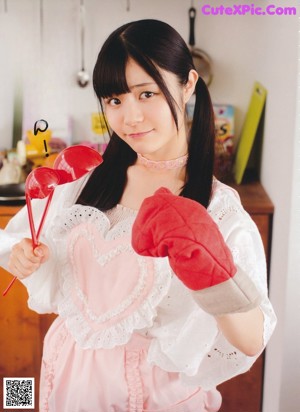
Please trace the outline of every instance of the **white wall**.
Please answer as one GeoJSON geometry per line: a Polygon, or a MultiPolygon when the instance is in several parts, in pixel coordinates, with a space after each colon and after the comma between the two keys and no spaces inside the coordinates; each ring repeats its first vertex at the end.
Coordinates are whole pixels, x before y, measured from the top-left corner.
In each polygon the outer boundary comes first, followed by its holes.
{"type": "Polygon", "coordinates": [[[265,186],[275,205],[271,270],[271,296],[278,318],[278,327],[267,352],[267,362],[265,396],[264,404],[266,412],[298,412],[300,398],[299,389],[295,390],[295,385],[299,386],[299,372],[295,355],[295,347],[299,348],[300,341],[297,332],[297,319],[299,322],[299,303],[290,295],[298,290],[300,286],[300,279],[296,277],[296,267],[292,261],[299,257],[295,253],[296,238],[295,217],[295,209],[294,205],[296,186],[294,180],[296,176],[295,152],[296,144],[296,126],[297,74],[299,70],[297,64],[299,18],[290,20],[285,25],[270,19],[266,29],[273,34],[263,42],[269,57],[261,72],[261,79],[270,91],[268,98],[266,116],[265,139],[262,173],[262,181],[265,186]]]}
{"type": "Polygon", "coordinates": [[[293,149],[293,154],[291,159],[293,172],[291,181],[292,187],[290,227],[290,231],[288,241],[288,269],[286,283],[286,294],[283,342],[282,370],[281,379],[281,387],[280,410],[295,411],[299,410],[299,406],[300,396],[299,392],[300,372],[300,359],[299,355],[300,339],[300,294],[299,279],[300,257],[299,251],[300,249],[300,157],[300,25],[299,23],[298,40],[298,78],[297,97],[295,131],[295,137],[293,149]]]}
{"type": "MultiPolygon", "coordinates": [[[[82,90],[76,83],[76,74],[81,68],[80,41],[80,0],[43,0],[43,26],[41,32],[40,21],[40,0],[8,0],[8,12],[4,13],[3,5],[0,1],[0,46],[1,58],[0,73],[1,79],[5,79],[4,85],[0,89],[0,149],[11,143],[13,89],[14,79],[22,67],[23,88],[25,107],[23,126],[24,130],[32,128],[35,121],[41,118],[47,119],[50,127],[56,128],[65,124],[66,116],[71,116],[73,121],[73,138],[75,142],[90,137],[90,114],[99,109],[90,84],[82,90]],[[6,54],[10,63],[6,65],[6,54]]],[[[178,29],[187,41],[188,39],[188,10],[190,2],[186,0],[130,0],[130,11],[126,11],[127,0],[85,0],[86,12],[86,44],[85,49],[86,67],[91,75],[100,46],[113,29],[126,22],[142,18],[159,18],[168,22],[178,29]]]]}
{"type": "MultiPolygon", "coordinates": [[[[240,133],[254,81],[260,80],[268,90],[261,179],[275,206],[272,253],[270,295],[278,316],[279,324],[267,350],[265,391],[263,412],[297,412],[300,403],[299,376],[300,372],[298,350],[300,343],[299,331],[300,311],[299,242],[300,187],[299,150],[300,120],[296,123],[296,113],[300,113],[300,91],[298,87],[298,106],[296,111],[297,89],[299,26],[300,4],[295,0],[253,0],[254,5],[264,7],[275,2],[277,6],[297,6],[297,16],[204,16],[200,10],[200,1],[195,0],[194,4],[198,11],[196,23],[196,45],[209,53],[214,61],[214,80],[210,89],[214,102],[233,104],[236,108],[236,132],[240,133]]],[[[22,67],[25,108],[24,113],[24,129],[31,128],[37,119],[46,118],[51,126],[64,125],[67,116],[72,116],[74,142],[90,136],[90,113],[98,108],[91,86],[81,90],[75,83],[75,76],[80,67],[79,0],[43,0],[44,10],[43,43],[40,42],[39,0],[8,0],[8,14],[0,7],[0,79],[0,148],[9,146],[11,141],[13,89],[15,78],[22,67]]],[[[86,53],[87,69],[91,73],[99,48],[106,37],[114,28],[128,21],[143,18],[157,18],[170,22],[188,41],[188,10],[191,0],[130,0],[132,10],[126,11],[127,0],[86,0],[86,53]]],[[[213,0],[205,3],[217,5],[231,5],[242,3],[234,0],[213,0]]]]}

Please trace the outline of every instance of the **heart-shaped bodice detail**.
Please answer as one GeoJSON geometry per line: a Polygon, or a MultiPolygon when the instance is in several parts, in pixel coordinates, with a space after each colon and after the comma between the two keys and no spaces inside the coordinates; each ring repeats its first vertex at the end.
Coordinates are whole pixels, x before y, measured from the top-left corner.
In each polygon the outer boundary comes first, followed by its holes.
{"type": "Polygon", "coordinates": [[[96,328],[105,327],[127,316],[136,309],[152,288],[154,275],[152,262],[135,254],[131,246],[129,233],[115,239],[111,239],[107,236],[108,232],[102,234],[94,224],[81,224],[72,230],[70,236],[70,245],[69,249],[75,281],[73,294],[75,303],[96,328]]]}
{"type": "MultiPolygon", "coordinates": [[[[131,246],[131,231],[135,215],[121,220],[111,227],[110,221],[104,213],[94,208],[74,204],[61,219],[60,229],[56,230],[56,238],[67,247],[67,254],[62,260],[64,282],[62,290],[63,298],[59,306],[59,314],[66,319],[66,324],[76,340],[84,347],[111,347],[128,342],[133,331],[151,326],[156,315],[156,307],[166,294],[170,285],[171,273],[167,258],[156,258],[138,256],[131,246]]],[[[61,245],[62,255],[65,246],[61,245]]]]}

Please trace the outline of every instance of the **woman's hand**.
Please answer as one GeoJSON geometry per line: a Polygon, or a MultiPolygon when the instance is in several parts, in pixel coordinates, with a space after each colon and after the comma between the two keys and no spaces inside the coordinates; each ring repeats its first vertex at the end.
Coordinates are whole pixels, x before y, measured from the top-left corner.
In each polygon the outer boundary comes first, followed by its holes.
{"type": "Polygon", "coordinates": [[[32,244],[32,240],[27,238],[23,238],[20,242],[13,246],[10,256],[8,264],[8,268],[11,273],[21,280],[29,276],[39,268],[41,264],[47,261],[50,255],[48,245],[40,243],[34,250],[32,244]]]}

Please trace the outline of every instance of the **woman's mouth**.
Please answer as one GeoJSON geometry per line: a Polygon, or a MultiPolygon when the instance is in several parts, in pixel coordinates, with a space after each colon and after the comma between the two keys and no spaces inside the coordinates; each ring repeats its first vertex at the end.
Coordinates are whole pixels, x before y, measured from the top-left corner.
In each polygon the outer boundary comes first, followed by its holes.
{"type": "Polygon", "coordinates": [[[138,132],[127,134],[128,137],[131,138],[135,139],[140,138],[141,138],[147,135],[153,131],[153,129],[150,129],[152,130],[142,132],[138,132]]]}

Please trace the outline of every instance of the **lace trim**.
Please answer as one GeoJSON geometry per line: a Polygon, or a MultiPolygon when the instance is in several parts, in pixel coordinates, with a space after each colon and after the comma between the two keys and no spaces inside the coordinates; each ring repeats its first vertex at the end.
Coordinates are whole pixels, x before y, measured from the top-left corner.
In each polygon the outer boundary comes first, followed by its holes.
{"type": "MultiPolygon", "coordinates": [[[[136,215],[138,212],[138,210],[130,208],[130,207],[125,206],[121,204],[117,204],[116,207],[118,209],[122,211],[124,212],[122,213],[128,213],[132,215],[136,216],[136,215]]],[[[112,210],[114,210],[113,208],[112,210]]]]}
{"type": "MultiPolygon", "coordinates": [[[[97,230],[101,231],[107,239],[113,240],[130,233],[134,218],[132,216],[116,224],[111,228],[109,220],[104,213],[95,208],[75,205],[69,209],[64,211],[56,223],[54,234],[58,243],[59,257],[61,263],[62,279],[61,288],[63,296],[58,305],[58,312],[66,321],[67,327],[74,338],[82,348],[111,348],[128,342],[134,330],[139,330],[152,326],[157,313],[156,308],[168,291],[172,276],[167,258],[153,259],[154,267],[154,283],[146,298],[141,302],[140,306],[131,313],[111,326],[95,331],[86,318],[86,315],[90,316],[90,320],[100,324],[123,312],[136,298],[143,287],[147,272],[146,265],[147,258],[136,255],[139,266],[141,270],[139,281],[133,293],[119,306],[99,317],[90,311],[83,313],[76,305],[73,300],[74,286],[74,280],[67,254],[67,236],[72,228],[87,222],[96,225],[97,230]]],[[[75,285],[76,291],[80,299],[87,309],[87,298],[81,291],[78,285],[75,285]]],[[[111,253],[121,253],[125,250],[135,254],[130,244],[120,245],[120,249],[111,253]]],[[[98,260],[104,264],[109,257],[102,257],[98,253],[98,260]]]]}
{"type": "Polygon", "coordinates": [[[43,399],[41,399],[41,403],[43,407],[42,411],[47,412],[49,411],[49,398],[54,386],[53,382],[55,377],[54,373],[56,364],[59,354],[60,350],[64,343],[66,339],[67,335],[67,329],[63,326],[56,340],[53,351],[50,357],[47,361],[43,359],[44,373],[44,377],[45,383],[44,390],[43,399]]]}
{"type": "Polygon", "coordinates": [[[186,154],[182,156],[175,159],[169,160],[162,160],[160,161],[150,160],[146,158],[139,153],[137,153],[138,161],[143,165],[148,168],[150,168],[158,170],[168,170],[177,169],[183,167],[187,164],[188,158],[188,154],[186,154]]]}
{"type": "Polygon", "coordinates": [[[242,205],[238,194],[235,190],[224,184],[214,179],[213,188],[213,193],[212,198],[208,207],[208,212],[218,225],[222,224],[224,222],[233,217],[236,219],[239,216],[241,223],[246,224],[250,230],[251,229],[255,228],[251,219],[244,219],[247,214],[242,205]]]}
{"type": "Polygon", "coordinates": [[[96,226],[105,236],[106,240],[111,240],[116,239],[125,234],[132,228],[128,226],[133,223],[135,216],[132,214],[124,218],[124,217],[114,225],[111,225],[110,221],[106,214],[95,208],[90,206],[74,205],[73,206],[63,211],[61,215],[57,217],[55,229],[53,227],[53,235],[59,242],[60,237],[65,235],[75,227],[83,223],[89,223],[96,226]]]}
{"type": "Polygon", "coordinates": [[[139,369],[140,359],[140,355],[138,351],[127,351],[126,349],[125,356],[125,375],[127,383],[129,399],[128,400],[129,407],[127,412],[143,412],[143,387],[140,370],[139,369]]]}
{"type": "MultiPolygon", "coordinates": [[[[65,282],[63,288],[63,298],[58,307],[58,313],[66,320],[66,324],[70,332],[79,345],[84,348],[90,348],[94,349],[103,348],[111,348],[125,344],[130,340],[132,333],[136,330],[140,330],[145,328],[149,328],[153,325],[157,312],[156,308],[160,302],[167,293],[170,281],[170,271],[163,268],[160,269],[156,267],[155,272],[156,279],[152,290],[146,299],[141,303],[140,307],[117,323],[103,330],[95,331],[88,323],[84,315],[74,303],[72,297],[72,293],[73,287],[70,282],[70,272],[65,271],[65,282]]],[[[108,315],[112,316],[113,312],[108,315]]],[[[104,319],[98,319],[101,321],[104,319]]]]}

